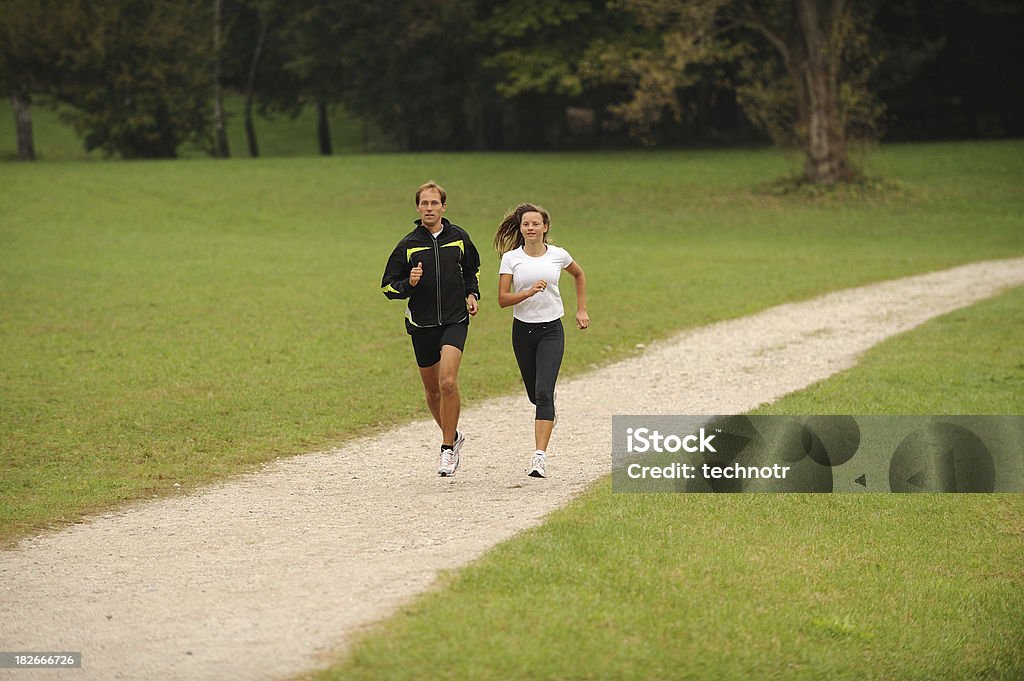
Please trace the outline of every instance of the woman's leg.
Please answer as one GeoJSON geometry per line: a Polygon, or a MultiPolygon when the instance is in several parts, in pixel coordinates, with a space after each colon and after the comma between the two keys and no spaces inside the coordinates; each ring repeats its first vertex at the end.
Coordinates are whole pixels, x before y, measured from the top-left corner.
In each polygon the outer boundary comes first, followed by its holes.
{"type": "Polygon", "coordinates": [[[541,330],[534,331],[542,335],[538,340],[535,355],[536,376],[534,397],[537,408],[535,426],[536,449],[543,452],[547,450],[554,424],[555,413],[554,396],[555,385],[564,353],[564,331],[560,320],[555,320],[541,330]]]}
{"type": "Polygon", "coordinates": [[[531,333],[532,325],[514,319],[512,329],[512,343],[515,356],[528,397],[532,404],[536,404],[535,390],[537,369],[536,362],[536,349],[535,336],[531,333]]]}

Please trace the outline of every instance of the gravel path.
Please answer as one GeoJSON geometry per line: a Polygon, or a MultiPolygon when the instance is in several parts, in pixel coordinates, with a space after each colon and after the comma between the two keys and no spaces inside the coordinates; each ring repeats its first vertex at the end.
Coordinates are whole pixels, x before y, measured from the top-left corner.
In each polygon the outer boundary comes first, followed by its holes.
{"type": "Polygon", "coordinates": [[[84,661],[82,670],[0,670],[0,679],[243,679],[278,679],[323,664],[329,653],[345,646],[347,634],[384,617],[433,583],[438,570],[471,562],[490,547],[535,524],[610,470],[611,414],[662,414],[741,413],[852,366],[861,352],[928,319],[1024,283],[1024,258],[975,264],[831,294],[810,301],[779,306],[752,316],[688,331],[648,347],[642,355],[559,385],[560,420],[552,442],[547,481],[525,477],[532,440],[532,408],[522,395],[495,399],[463,412],[461,426],[469,436],[457,477],[436,477],[436,426],[422,420],[380,435],[351,442],[338,449],[289,459],[188,496],[137,504],[65,530],[25,540],[14,549],[0,553],[0,651],[81,651],[84,661]]]}

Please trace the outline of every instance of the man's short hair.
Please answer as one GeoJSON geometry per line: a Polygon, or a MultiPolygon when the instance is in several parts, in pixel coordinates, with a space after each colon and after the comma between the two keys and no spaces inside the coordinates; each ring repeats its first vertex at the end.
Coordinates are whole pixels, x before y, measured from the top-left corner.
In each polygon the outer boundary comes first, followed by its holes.
{"type": "Polygon", "coordinates": [[[444,189],[435,182],[429,181],[418,188],[415,198],[415,203],[418,207],[421,193],[426,190],[431,189],[438,191],[441,199],[441,204],[446,204],[446,193],[444,189]]]}

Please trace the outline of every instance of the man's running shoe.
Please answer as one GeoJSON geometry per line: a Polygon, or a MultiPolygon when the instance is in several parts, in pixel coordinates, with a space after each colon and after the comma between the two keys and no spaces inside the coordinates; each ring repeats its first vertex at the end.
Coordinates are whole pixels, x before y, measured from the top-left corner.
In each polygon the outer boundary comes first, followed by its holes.
{"type": "Polygon", "coordinates": [[[531,477],[543,478],[546,477],[546,471],[545,466],[546,462],[544,454],[535,454],[532,461],[531,468],[528,474],[531,477]]]}
{"type": "Polygon", "coordinates": [[[454,475],[460,463],[460,452],[466,438],[461,432],[456,431],[453,447],[452,465],[451,470],[448,475],[454,475]]]}
{"type": "Polygon", "coordinates": [[[443,445],[441,451],[438,470],[438,474],[443,477],[453,476],[459,465],[460,461],[460,451],[465,441],[464,435],[458,431],[456,431],[454,443],[450,449],[443,445]]]}
{"type": "Polygon", "coordinates": [[[449,476],[453,476],[459,466],[460,460],[460,454],[458,449],[453,449],[450,459],[450,469],[447,474],[449,476]]]}
{"type": "Polygon", "coordinates": [[[457,456],[453,449],[443,448],[441,450],[438,469],[438,475],[444,477],[453,475],[457,466],[457,456]]]}

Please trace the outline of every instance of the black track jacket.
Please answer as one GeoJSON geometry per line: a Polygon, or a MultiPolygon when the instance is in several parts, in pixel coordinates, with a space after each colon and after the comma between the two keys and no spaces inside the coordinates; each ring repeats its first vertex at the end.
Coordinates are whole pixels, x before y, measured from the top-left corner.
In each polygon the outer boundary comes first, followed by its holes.
{"type": "Polygon", "coordinates": [[[432,327],[468,321],[466,298],[471,292],[480,298],[478,279],[480,260],[478,252],[466,231],[442,217],[443,230],[436,240],[418,219],[415,229],[402,239],[389,257],[382,279],[382,291],[388,299],[408,299],[406,323],[408,331],[418,327],[432,327]],[[409,284],[410,271],[418,263],[422,263],[423,276],[415,287],[409,284]]]}

